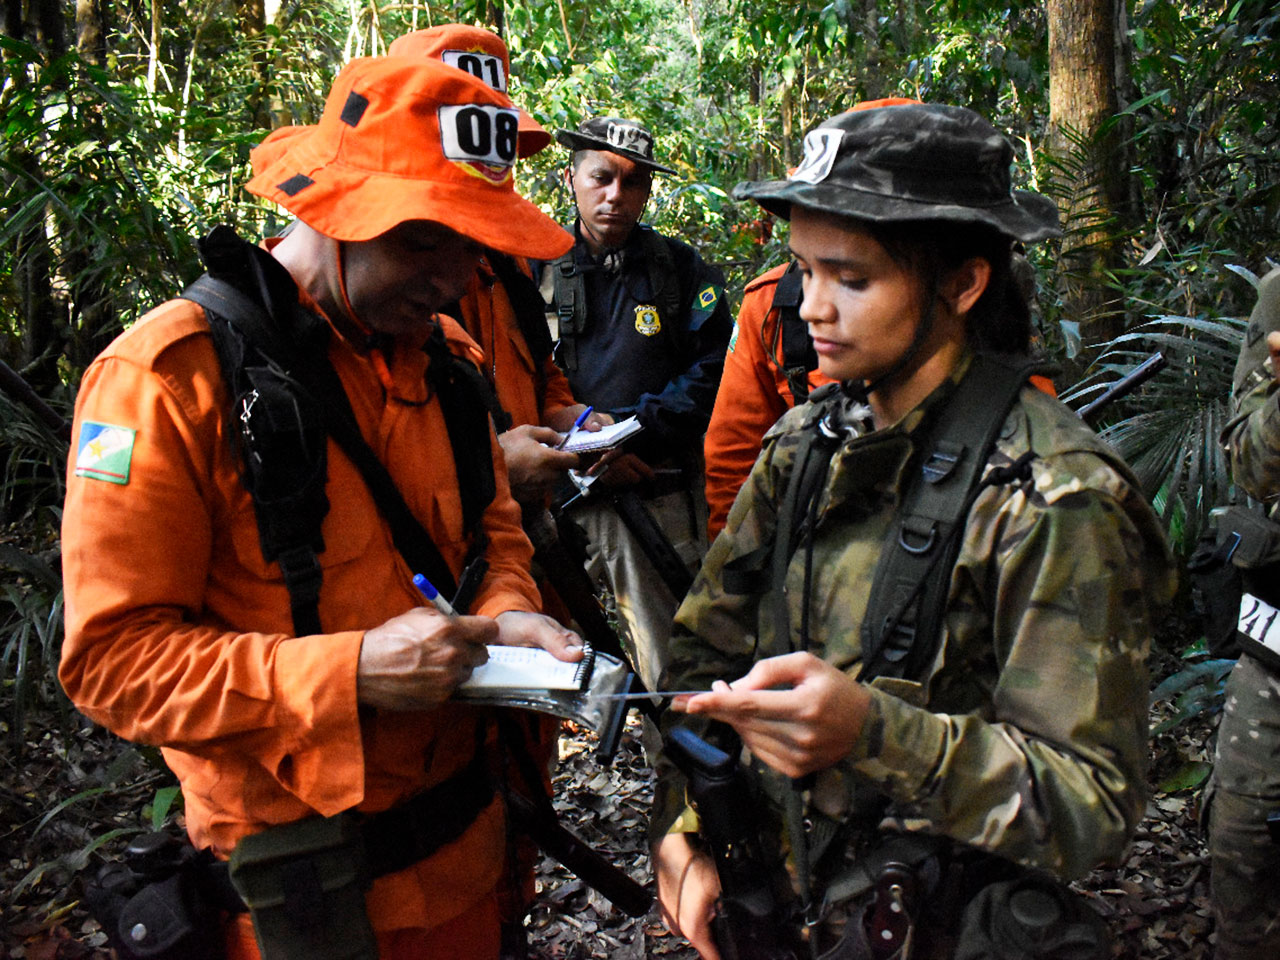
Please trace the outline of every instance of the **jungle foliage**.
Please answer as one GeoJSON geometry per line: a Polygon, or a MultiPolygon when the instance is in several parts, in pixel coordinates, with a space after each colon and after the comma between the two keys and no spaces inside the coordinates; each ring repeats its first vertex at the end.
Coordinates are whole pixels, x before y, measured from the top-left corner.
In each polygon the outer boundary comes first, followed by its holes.
{"type": "MultiPolygon", "coordinates": [[[[315,121],[332,77],[349,57],[380,53],[404,31],[450,21],[478,23],[501,31],[512,51],[512,96],[552,130],[601,112],[637,117],[657,131],[661,158],[680,172],[658,183],[648,217],[724,266],[734,288],[785,256],[785,230],[728,194],[737,181],[780,176],[799,159],[801,137],[812,124],[861,100],[896,95],[973,106],[1008,133],[1018,152],[1018,182],[1057,198],[1069,232],[1120,250],[1120,263],[1073,277],[1061,264],[1061,241],[1028,251],[1041,271],[1037,310],[1041,348],[1081,382],[1068,396],[1082,401],[1155,347],[1175,358],[1172,371],[1109,414],[1108,434],[1131,458],[1185,552],[1208,508],[1232,495],[1215,442],[1241,322],[1275,243],[1280,184],[1274,105],[1280,101],[1280,12],[1267,0],[1119,0],[1117,114],[1093,131],[1064,131],[1066,148],[1049,148],[1047,14],[1044,3],[965,0],[807,0],[791,4],[746,0],[376,2],[372,0],[202,0],[57,3],[7,3],[0,96],[2,222],[0,226],[0,357],[66,418],[83,368],[119,331],[200,273],[192,239],[222,221],[251,234],[271,234],[285,221],[244,191],[250,147],[276,125],[315,121]],[[1067,305],[1071,282],[1097,286],[1118,312],[1123,335],[1109,344],[1088,342],[1088,324],[1067,305]],[[1102,139],[1124,195],[1102,216],[1076,201],[1090,192],[1088,155],[1102,139]]],[[[0,598],[0,668],[16,736],[26,702],[57,693],[49,679],[60,633],[56,530],[66,447],[58,432],[8,403],[0,431],[4,593],[0,598]]],[[[520,169],[521,190],[565,221],[572,211],[560,178],[566,156],[554,145],[520,169]]]]}

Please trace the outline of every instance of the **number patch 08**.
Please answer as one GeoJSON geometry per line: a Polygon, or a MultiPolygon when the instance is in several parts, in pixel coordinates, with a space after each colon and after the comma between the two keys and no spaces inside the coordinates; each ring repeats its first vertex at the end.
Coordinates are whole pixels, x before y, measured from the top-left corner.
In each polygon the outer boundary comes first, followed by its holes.
{"type": "Polygon", "coordinates": [[[518,128],[518,114],[515,109],[478,104],[440,106],[439,116],[442,144],[445,155],[449,160],[485,163],[494,166],[511,167],[516,159],[518,128]]]}

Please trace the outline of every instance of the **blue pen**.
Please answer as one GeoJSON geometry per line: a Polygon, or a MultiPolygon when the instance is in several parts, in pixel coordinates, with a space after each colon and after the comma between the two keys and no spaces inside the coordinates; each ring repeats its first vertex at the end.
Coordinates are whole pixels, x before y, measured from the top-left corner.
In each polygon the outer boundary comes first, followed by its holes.
{"type": "Polygon", "coordinates": [[[559,450],[563,449],[570,440],[582,426],[593,411],[595,407],[588,405],[575,421],[571,428],[560,442],[555,449],[559,450]]]}
{"type": "Polygon", "coordinates": [[[456,617],[457,613],[449,602],[439,592],[424,575],[419,573],[413,576],[412,581],[414,585],[425,598],[434,605],[439,612],[448,617],[456,617]]]}

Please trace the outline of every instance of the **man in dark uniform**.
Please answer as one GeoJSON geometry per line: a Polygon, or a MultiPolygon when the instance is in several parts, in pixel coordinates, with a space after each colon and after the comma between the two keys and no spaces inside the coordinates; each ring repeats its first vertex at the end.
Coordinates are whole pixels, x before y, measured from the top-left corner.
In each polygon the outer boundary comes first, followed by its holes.
{"type": "Polygon", "coordinates": [[[650,195],[653,172],[675,173],[653,159],[653,135],[637,122],[611,116],[587,119],[577,131],[558,131],[557,140],[574,152],[566,178],[578,205],[574,248],[560,260],[541,265],[541,284],[558,337],[556,354],[577,399],[620,420],[635,415],[644,429],[611,464],[573,517],[587,530],[592,572],[607,579],[641,678],[649,685],[656,681],[679,599],[654,564],[651,554],[615,510],[614,497],[635,495],[689,570],[696,568],[705,549],[705,506],[701,476],[701,446],[719,383],[732,321],[723,293],[723,276],[686,243],[663,236],[638,220],[650,195]]]}

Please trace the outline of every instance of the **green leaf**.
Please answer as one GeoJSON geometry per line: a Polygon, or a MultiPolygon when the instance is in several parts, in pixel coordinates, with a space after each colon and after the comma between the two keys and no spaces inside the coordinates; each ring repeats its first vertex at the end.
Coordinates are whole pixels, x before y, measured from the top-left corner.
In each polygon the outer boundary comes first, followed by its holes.
{"type": "Polygon", "coordinates": [[[785,54],[781,60],[780,71],[784,81],[788,84],[793,84],[797,75],[797,66],[795,57],[791,54],[785,54]]]}
{"type": "Polygon", "coordinates": [[[1161,793],[1172,793],[1197,788],[1207,780],[1213,769],[1213,764],[1207,761],[1199,760],[1186,762],[1157,785],[1156,790],[1161,793]]]}
{"type": "Polygon", "coordinates": [[[153,830],[158,831],[162,828],[175,800],[180,794],[180,788],[175,785],[161,788],[156,791],[151,808],[151,822],[153,830]]]}

